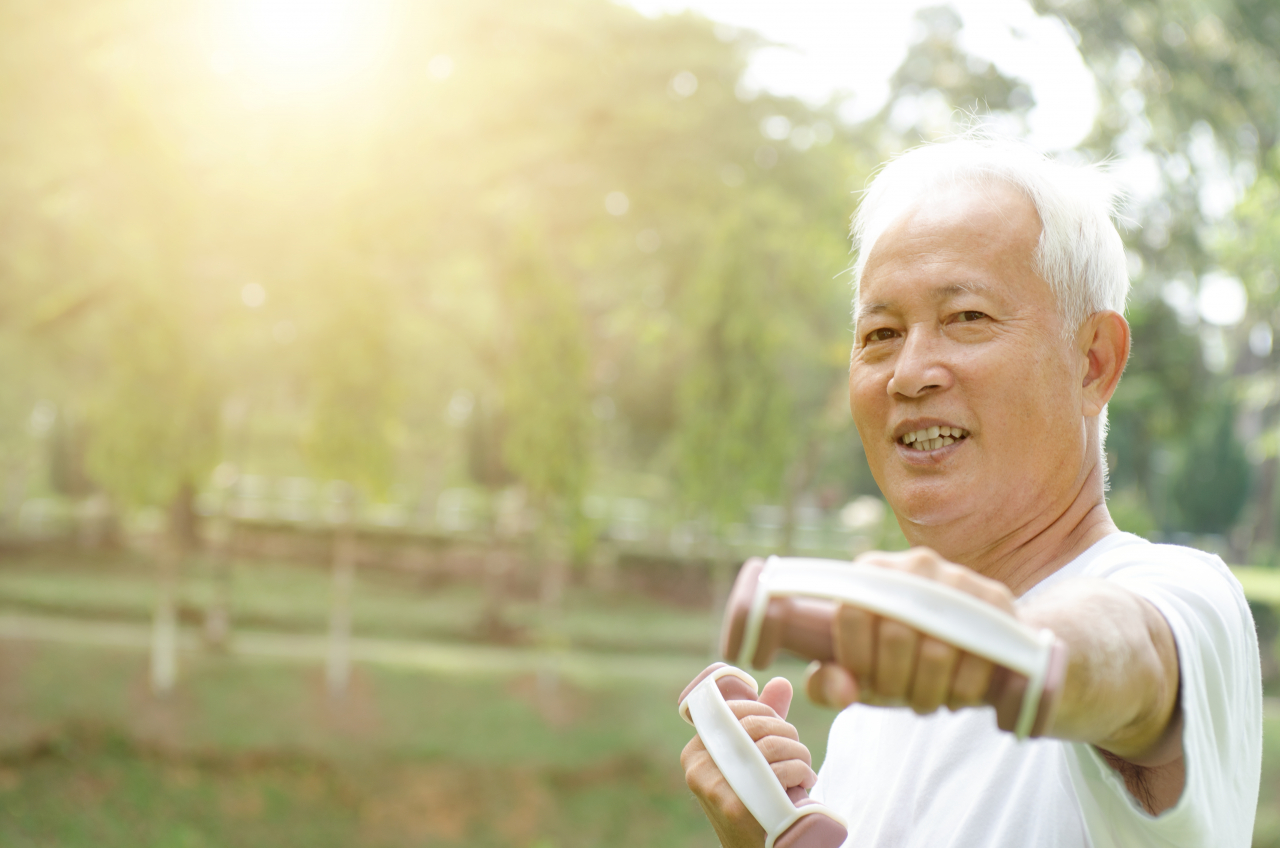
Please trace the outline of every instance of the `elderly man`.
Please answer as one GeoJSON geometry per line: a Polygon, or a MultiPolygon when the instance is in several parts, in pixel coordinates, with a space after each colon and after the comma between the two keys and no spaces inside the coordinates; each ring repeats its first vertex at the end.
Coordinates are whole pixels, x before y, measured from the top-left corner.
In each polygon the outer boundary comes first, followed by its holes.
{"type": "MultiPolygon", "coordinates": [[[[1036,627],[1048,627],[1069,646],[1069,665],[1060,703],[1042,738],[1020,742],[997,728],[993,708],[983,705],[992,666],[896,622],[844,606],[832,624],[838,662],[812,668],[805,687],[813,701],[842,709],[832,726],[826,760],[817,775],[786,714],[792,692],[784,678],[769,682],[759,702],[730,702],[785,786],[801,785],[849,821],[848,846],[1009,846],[1249,846],[1261,761],[1261,686],[1256,635],[1241,588],[1219,559],[1191,549],[1154,544],[1118,531],[1106,508],[1105,411],[1128,357],[1130,338],[1122,313],[1128,288],[1124,249],[1111,220],[1112,194],[1097,172],[1058,164],[1016,143],[968,138],[914,149],[886,166],[866,192],[856,219],[856,329],[849,376],[850,406],[871,470],[914,550],[863,557],[886,568],[907,570],[960,588],[1036,627]]],[[[725,846],[760,846],[764,833],[744,809],[696,736],[682,754],[687,779],[725,846]]]]}

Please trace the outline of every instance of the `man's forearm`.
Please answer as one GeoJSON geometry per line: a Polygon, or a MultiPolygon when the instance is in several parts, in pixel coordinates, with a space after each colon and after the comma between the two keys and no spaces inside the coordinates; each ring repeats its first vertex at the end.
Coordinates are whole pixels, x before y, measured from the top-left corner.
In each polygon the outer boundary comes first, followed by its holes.
{"type": "Polygon", "coordinates": [[[1169,626],[1153,604],[1128,591],[1100,579],[1082,579],[1065,582],[1019,608],[1019,617],[1030,624],[1051,629],[1069,645],[1069,665],[1061,702],[1046,735],[1068,740],[1088,742],[1124,760],[1143,766],[1161,766],[1181,757],[1178,704],[1179,671],[1176,644],[1169,626]]]}

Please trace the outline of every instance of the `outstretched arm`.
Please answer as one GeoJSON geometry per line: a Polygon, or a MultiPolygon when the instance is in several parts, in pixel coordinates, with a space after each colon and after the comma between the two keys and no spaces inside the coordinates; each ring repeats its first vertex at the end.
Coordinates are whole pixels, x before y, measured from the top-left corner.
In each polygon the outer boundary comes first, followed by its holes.
{"type": "Polygon", "coordinates": [[[1089,742],[1101,749],[1111,765],[1123,776],[1131,793],[1154,815],[1175,805],[1185,782],[1178,654],[1172,631],[1160,612],[1148,600],[1099,578],[1083,578],[1062,582],[1017,610],[1022,621],[1053,630],[1070,648],[1068,669],[1061,702],[1047,734],[1062,739],[1089,742]]]}
{"type": "MultiPolygon", "coordinates": [[[[1031,626],[1049,628],[1069,646],[1069,665],[1061,700],[1043,735],[1095,744],[1124,778],[1132,794],[1154,815],[1174,805],[1183,790],[1184,768],[1180,729],[1178,656],[1172,632],[1162,616],[1148,601],[1107,581],[1090,579],[1069,580],[1044,592],[1025,604],[1017,604],[1007,587],[923,548],[900,554],[879,554],[861,560],[910,572],[954,586],[1005,610],[1031,626]]],[[[811,674],[806,687],[815,702],[841,708],[855,701],[877,704],[904,704],[925,715],[944,705],[952,709],[983,704],[993,671],[991,663],[959,651],[906,626],[845,605],[832,623],[838,663],[825,663],[811,674]]]]}

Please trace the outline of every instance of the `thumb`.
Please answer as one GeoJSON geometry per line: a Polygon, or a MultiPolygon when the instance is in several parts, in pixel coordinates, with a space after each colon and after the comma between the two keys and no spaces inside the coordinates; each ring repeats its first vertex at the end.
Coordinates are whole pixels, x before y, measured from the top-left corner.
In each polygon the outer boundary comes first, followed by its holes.
{"type": "Polygon", "coordinates": [[[793,696],[792,684],[784,677],[775,677],[766,684],[760,693],[758,700],[775,711],[781,719],[786,719],[793,696]]]}
{"type": "Polygon", "coordinates": [[[842,710],[859,699],[859,688],[856,679],[845,669],[837,664],[826,662],[821,663],[814,661],[807,671],[806,690],[811,700],[817,704],[842,710]]]}

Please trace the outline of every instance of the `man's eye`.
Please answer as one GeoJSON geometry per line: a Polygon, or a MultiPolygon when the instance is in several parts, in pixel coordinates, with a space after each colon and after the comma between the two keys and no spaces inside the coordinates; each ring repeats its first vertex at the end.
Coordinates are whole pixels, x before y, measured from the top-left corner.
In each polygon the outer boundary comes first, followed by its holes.
{"type": "Polygon", "coordinates": [[[970,310],[959,313],[958,317],[958,321],[963,322],[974,322],[988,317],[985,313],[970,310]]]}
{"type": "Polygon", "coordinates": [[[897,335],[896,331],[890,328],[879,328],[869,332],[865,338],[867,343],[874,342],[886,341],[893,338],[897,335]]]}

